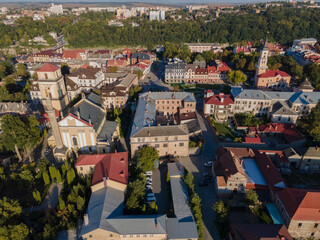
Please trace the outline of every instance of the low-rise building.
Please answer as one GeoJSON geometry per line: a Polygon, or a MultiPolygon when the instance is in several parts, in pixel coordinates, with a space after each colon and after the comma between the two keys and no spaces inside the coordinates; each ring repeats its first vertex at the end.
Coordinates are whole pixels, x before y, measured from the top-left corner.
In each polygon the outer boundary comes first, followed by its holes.
{"type": "Polygon", "coordinates": [[[256,81],[256,86],[259,88],[267,88],[271,87],[284,88],[289,86],[290,85],[291,77],[290,75],[282,71],[278,70],[269,70],[257,76],[256,81]]]}
{"type": "Polygon", "coordinates": [[[186,64],[182,61],[175,61],[173,62],[169,62],[165,67],[165,82],[170,84],[177,83],[183,83],[185,82],[186,72],[186,64]]]}
{"type": "Polygon", "coordinates": [[[232,88],[232,95],[234,99],[234,113],[252,113],[259,116],[269,116],[275,121],[279,123],[296,123],[297,118],[307,116],[320,100],[320,94],[317,92],[283,92],[269,91],[253,90],[238,88],[232,88]]]}
{"type": "Polygon", "coordinates": [[[199,41],[195,43],[184,43],[184,45],[187,45],[192,53],[201,53],[205,51],[212,51],[215,53],[222,53],[224,48],[228,46],[228,44],[221,45],[217,43],[200,43],[199,41]]]}
{"type": "Polygon", "coordinates": [[[218,94],[216,94],[206,98],[204,98],[204,105],[203,110],[206,115],[213,115],[216,121],[221,122],[226,122],[230,116],[231,117],[233,114],[233,110],[234,102],[231,95],[226,95],[222,93],[218,94]]]}
{"type": "Polygon", "coordinates": [[[319,173],[320,171],[320,148],[318,147],[309,147],[305,153],[304,154],[301,160],[300,169],[307,172],[319,173]]]}
{"type": "Polygon", "coordinates": [[[184,156],[188,154],[189,131],[187,126],[183,124],[178,125],[176,124],[175,115],[178,114],[196,112],[196,101],[192,93],[184,92],[149,92],[147,93],[140,94],[138,104],[132,126],[130,139],[131,153],[134,156],[139,148],[145,145],[150,145],[158,150],[160,156],[172,155],[179,156],[184,156]]]}
{"type": "Polygon", "coordinates": [[[232,223],[231,225],[230,223],[229,234],[229,238],[233,240],[261,240],[265,239],[272,240],[293,240],[286,227],[282,224],[263,224],[255,223],[257,224],[237,223],[232,223]]]}
{"type": "Polygon", "coordinates": [[[72,99],[79,94],[84,91],[88,92],[89,90],[100,88],[103,84],[105,79],[105,75],[104,74],[100,68],[94,68],[90,67],[88,68],[80,68],[76,70],[70,74],[65,77],[65,81],[69,99],[72,99]]]}
{"type": "Polygon", "coordinates": [[[320,203],[319,199],[320,197],[320,191],[312,191],[304,189],[286,188],[282,189],[274,188],[272,192],[272,197],[275,204],[281,216],[284,223],[292,237],[296,239],[303,238],[308,238],[308,237],[316,239],[320,238],[319,224],[320,226],[320,213],[319,215],[320,203]]]}

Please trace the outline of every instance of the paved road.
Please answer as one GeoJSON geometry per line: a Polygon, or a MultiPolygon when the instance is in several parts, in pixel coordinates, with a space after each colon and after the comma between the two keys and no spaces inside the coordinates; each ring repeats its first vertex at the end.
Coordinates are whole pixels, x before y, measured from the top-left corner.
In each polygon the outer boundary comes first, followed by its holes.
{"type": "Polygon", "coordinates": [[[210,172],[212,168],[205,167],[203,164],[208,161],[215,159],[215,149],[219,146],[215,139],[206,120],[199,114],[198,115],[199,123],[202,130],[205,141],[202,153],[198,156],[184,157],[180,159],[181,163],[187,168],[187,170],[193,174],[195,179],[195,189],[198,194],[202,200],[202,209],[203,219],[205,231],[205,239],[208,240],[212,239],[219,240],[218,232],[213,223],[214,222],[215,214],[212,208],[214,203],[218,200],[217,193],[216,194],[214,183],[210,183],[207,187],[199,187],[198,183],[202,181],[204,172],[210,172]]]}
{"type": "Polygon", "coordinates": [[[46,196],[41,205],[32,207],[25,208],[24,211],[27,212],[40,211],[44,211],[50,208],[55,208],[57,205],[59,201],[59,197],[62,189],[63,187],[61,183],[52,183],[50,187],[46,196]]]}

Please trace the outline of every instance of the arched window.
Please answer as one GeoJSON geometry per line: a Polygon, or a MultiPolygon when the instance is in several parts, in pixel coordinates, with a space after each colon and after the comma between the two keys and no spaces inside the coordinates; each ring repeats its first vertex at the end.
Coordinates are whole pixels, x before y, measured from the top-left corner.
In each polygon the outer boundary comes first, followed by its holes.
{"type": "Polygon", "coordinates": [[[78,145],[78,142],[76,137],[73,137],[73,145],[76,146],[78,145]]]}

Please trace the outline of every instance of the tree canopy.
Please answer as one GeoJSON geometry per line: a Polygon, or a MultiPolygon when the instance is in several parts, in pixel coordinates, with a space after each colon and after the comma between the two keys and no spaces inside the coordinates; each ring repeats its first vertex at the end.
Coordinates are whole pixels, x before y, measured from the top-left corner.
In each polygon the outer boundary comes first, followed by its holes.
{"type": "Polygon", "coordinates": [[[228,79],[232,84],[237,85],[240,83],[245,82],[247,80],[247,76],[241,71],[240,70],[236,70],[234,71],[230,71],[228,74],[228,79]]]}
{"type": "Polygon", "coordinates": [[[151,146],[144,146],[138,151],[137,156],[137,166],[142,172],[146,172],[154,169],[154,166],[155,160],[159,158],[158,151],[154,148],[151,146]]]}

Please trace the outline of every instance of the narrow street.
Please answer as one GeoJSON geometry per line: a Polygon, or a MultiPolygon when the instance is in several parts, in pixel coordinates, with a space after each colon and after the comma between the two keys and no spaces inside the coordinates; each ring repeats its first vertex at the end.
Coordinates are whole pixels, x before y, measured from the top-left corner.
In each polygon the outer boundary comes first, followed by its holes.
{"type": "Polygon", "coordinates": [[[205,142],[203,147],[202,152],[199,156],[184,157],[180,159],[181,163],[185,166],[186,169],[194,175],[195,183],[195,190],[199,195],[202,201],[202,213],[203,217],[204,227],[205,240],[213,239],[218,240],[220,239],[218,232],[214,225],[215,214],[213,210],[213,205],[218,199],[215,189],[215,183],[209,183],[209,185],[204,187],[199,187],[198,184],[204,180],[203,173],[207,172],[211,172],[211,168],[203,166],[205,162],[212,161],[215,159],[215,151],[218,146],[216,140],[211,132],[210,127],[207,122],[202,115],[198,114],[199,123],[202,130],[203,136],[205,142]]]}

